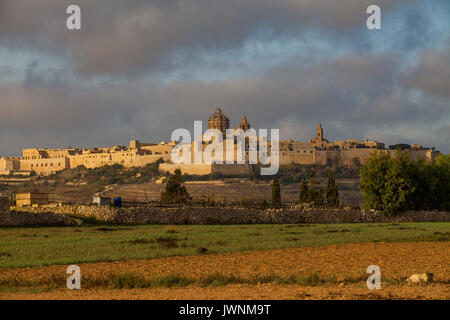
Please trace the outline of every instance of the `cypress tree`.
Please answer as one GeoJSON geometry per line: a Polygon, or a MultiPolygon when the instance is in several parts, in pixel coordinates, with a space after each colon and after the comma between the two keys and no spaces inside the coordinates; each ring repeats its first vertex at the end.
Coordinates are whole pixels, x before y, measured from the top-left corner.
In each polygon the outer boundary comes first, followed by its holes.
{"type": "Polygon", "coordinates": [[[271,203],[272,207],[280,207],[281,205],[281,197],[280,186],[278,181],[275,177],[272,182],[272,201],[271,203]]]}
{"type": "Polygon", "coordinates": [[[331,207],[337,207],[339,206],[339,202],[338,187],[335,181],[334,174],[332,170],[329,170],[328,175],[328,184],[326,189],[326,193],[327,205],[331,207]]]}
{"type": "Polygon", "coordinates": [[[308,202],[314,203],[314,205],[323,205],[324,200],[323,195],[323,190],[320,186],[320,180],[315,177],[315,170],[312,170],[309,180],[310,189],[308,191],[308,202]]]}
{"type": "Polygon", "coordinates": [[[299,203],[303,203],[307,202],[308,198],[308,187],[307,183],[305,179],[303,179],[301,183],[299,197],[299,203]]]}

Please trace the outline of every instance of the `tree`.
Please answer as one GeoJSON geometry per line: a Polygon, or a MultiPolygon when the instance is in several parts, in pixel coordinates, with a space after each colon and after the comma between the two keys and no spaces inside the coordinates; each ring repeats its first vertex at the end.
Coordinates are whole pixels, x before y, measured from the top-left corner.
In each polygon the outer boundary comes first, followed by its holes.
{"type": "Polygon", "coordinates": [[[420,210],[432,210],[439,202],[439,193],[438,189],[439,177],[436,173],[435,167],[430,163],[419,157],[417,160],[411,163],[408,167],[408,174],[415,186],[413,193],[408,200],[408,207],[420,210]]]}
{"type": "Polygon", "coordinates": [[[415,171],[413,162],[409,160],[408,154],[403,152],[398,151],[395,157],[391,158],[389,154],[384,152],[375,152],[370,156],[360,170],[360,177],[361,181],[360,188],[364,202],[362,208],[379,210],[388,215],[393,215],[403,210],[411,209],[415,207],[413,197],[416,191],[417,185],[412,178],[412,172],[415,171]]]}
{"type": "Polygon", "coordinates": [[[315,174],[315,170],[312,170],[312,171],[309,178],[309,183],[308,196],[307,201],[312,203],[315,205],[323,205],[324,200],[323,197],[323,191],[320,187],[320,180],[316,178],[315,174]]]}
{"type": "Polygon", "coordinates": [[[180,183],[182,182],[181,175],[181,169],[176,169],[173,174],[170,175],[166,186],[166,190],[161,193],[161,201],[171,203],[184,203],[188,201],[190,197],[185,187],[180,183]]]}
{"type": "Polygon", "coordinates": [[[409,155],[405,152],[397,152],[396,156],[390,159],[384,189],[384,193],[382,197],[384,212],[389,215],[391,215],[403,210],[409,209],[412,204],[411,197],[414,193],[416,187],[413,182],[409,173],[411,169],[411,161],[409,161],[409,155]]]}
{"type": "Polygon", "coordinates": [[[435,207],[436,209],[450,211],[450,154],[445,155],[440,153],[435,160],[435,176],[437,177],[436,188],[436,202],[435,207]]]}
{"type": "Polygon", "coordinates": [[[327,205],[331,207],[338,207],[339,205],[339,200],[338,187],[335,181],[334,174],[332,170],[329,170],[328,175],[328,182],[326,190],[326,195],[327,205]]]}
{"type": "Polygon", "coordinates": [[[389,161],[390,157],[389,154],[376,151],[369,156],[365,163],[360,169],[360,190],[364,201],[363,208],[368,209],[383,210],[382,200],[382,196],[384,192],[384,186],[386,183],[386,176],[389,166],[389,161]]]}
{"type": "Polygon", "coordinates": [[[307,202],[308,198],[308,187],[306,179],[303,179],[301,183],[299,197],[299,203],[303,203],[307,202]]]}
{"type": "Polygon", "coordinates": [[[275,177],[272,182],[272,199],[271,203],[272,207],[280,207],[281,205],[281,197],[280,186],[278,181],[275,177]]]}

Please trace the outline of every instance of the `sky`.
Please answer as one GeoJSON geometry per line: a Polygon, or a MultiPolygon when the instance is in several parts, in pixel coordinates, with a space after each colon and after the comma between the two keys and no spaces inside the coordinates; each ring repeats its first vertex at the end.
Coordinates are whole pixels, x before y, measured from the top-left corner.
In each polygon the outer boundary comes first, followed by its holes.
{"type": "Polygon", "coordinates": [[[416,143],[450,153],[450,0],[339,0],[127,0],[0,0],[0,156],[19,156],[23,148],[41,147],[50,148],[126,145],[132,139],[148,142],[169,141],[172,131],[178,128],[193,130],[194,120],[203,120],[206,129],[208,116],[219,106],[230,119],[230,124],[238,124],[244,111],[253,128],[279,128],[281,138],[305,141],[314,135],[318,122],[322,122],[325,136],[329,141],[351,139],[374,139],[387,144],[416,143]],[[367,7],[372,4],[380,5],[382,30],[370,30],[366,27],[367,7]],[[68,30],[66,8],[73,3],[81,7],[81,30],[68,30]]]}

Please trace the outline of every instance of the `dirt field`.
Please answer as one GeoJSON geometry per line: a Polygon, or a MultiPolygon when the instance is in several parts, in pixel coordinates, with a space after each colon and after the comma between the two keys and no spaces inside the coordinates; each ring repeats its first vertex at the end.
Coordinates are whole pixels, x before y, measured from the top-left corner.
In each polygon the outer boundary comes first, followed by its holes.
{"type": "Polygon", "coordinates": [[[112,300],[218,300],[328,300],[356,300],[393,299],[397,300],[410,299],[422,300],[423,299],[446,300],[450,299],[449,288],[443,285],[429,285],[425,287],[408,287],[395,285],[383,286],[381,290],[369,290],[364,287],[355,285],[338,287],[334,286],[308,287],[293,285],[285,285],[263,284],[258,286],[244,285],[237,284],[214,288],[210,287],[162,288],[140,289],[124,289],[120,290],[104,289],[69,290],[65,289],[39,293],[14,293],[0,294],[0,299],[39,300],[95,300],[99,299],[112,300]]]}
{"type": "MultiPolygon", "coordinates": [[[[225,275],[232,275],[244,278],[273,275],[284,276],[316,272],[325,277],[336,277],[337,283],[317,286],[279,285],[271,283],[258,285],[236,284],[219,287],[197,287],[132,289],[128,290],[85,288],[79,291],[72,291],[61,289],[45,292],[0,292],[0,299],[450,299],[450,289],[448,283],[450,279],[450,250],[447,242],[418,242],[416,243],[374,243],[333,245],[320,247],[280,249],[239,253],[204,255],[145,260],[80,264],[83,279],[91,279],[113,274],[132,272],[150,278],[172,274],[195,278],[203,277],[218,272],[225,275]],[[350,279],[367,278],[366,269],[371,264],[380,266],[382,274],[382,289],[373,291],[366,288],[364,281],[353,283],[346,281],[350,279]],[[434,274],[436,283],[423,286],[411,286],[394,282],[416,273],[430,272],[434,274]]],[[[65,276],[66,266],[48,266],[50,267],[4,269],[0,269],[0,280],[9,279],[42,281],[57,276],[65,276]]]]}

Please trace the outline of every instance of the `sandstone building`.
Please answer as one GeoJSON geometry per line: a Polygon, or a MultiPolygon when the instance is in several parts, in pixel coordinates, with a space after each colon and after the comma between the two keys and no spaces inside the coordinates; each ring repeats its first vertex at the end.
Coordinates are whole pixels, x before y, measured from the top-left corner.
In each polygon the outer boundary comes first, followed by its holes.
{"type": "MultiPolygon", "coordinates": [[[[23,149],[22,157],[12,158],[0,158],[0,174],[25,174],[33,171],[39,174],[48,174],[67,169],[72,169],[82,165],[88,168],[95,168],[105,165],[120,164],[126,167],[139,167],[161,160],[160,170],[172,172],[179,167],[184,173],[201,175],[219,172],[225,174],[250,174],[253,170],[249,164],[189,164],[177,165],[170,163],[171,151],[177,142],[143,143],[137,140],[131,140],[128,146],[117,146],[102,148],[94,148],[84,149],[78,148],[56,149],[23,149]]],[[[316,135],[307,142],[284,140],[279,142],[279,164],[284,165],[293,163],[300,164],[331,164],[347,166],[353,166],[361,163],[375,150],[381,150],[392,154],[396,152],[397,146],[392,146],[387,149],[383,143],[371,140],[360,140],[352,139],[344,141],[329,141],[325,138],[323,126],[319,123],[316,131],[316,135]]],[[[412,159],[423,158],[433,162],[439,152],[419,145],[409,145],[401,144],[401,149],[406,150],[412,159]]],[[[218,107],[214,114],[209,117],[208,122],[209,129],[216,129],[225,134],[230,125],[230,120],[218,107]]],[[[238,128],[246,131],[252,127],[244,114],[238,128]]],[[[248,161],[248,140],[245,149],[245,157],[248,161]]],[[[235,143],[234,148],[235,160],[237,152],[237,146],[235,143]]],[[[202,149],[206,149],[207,143],[202,143],[202,149]]]]}

